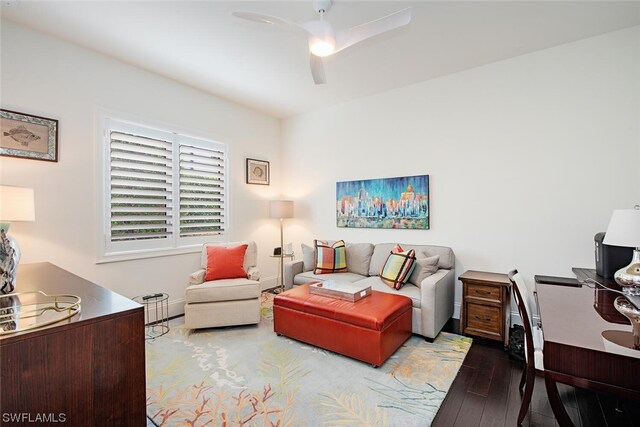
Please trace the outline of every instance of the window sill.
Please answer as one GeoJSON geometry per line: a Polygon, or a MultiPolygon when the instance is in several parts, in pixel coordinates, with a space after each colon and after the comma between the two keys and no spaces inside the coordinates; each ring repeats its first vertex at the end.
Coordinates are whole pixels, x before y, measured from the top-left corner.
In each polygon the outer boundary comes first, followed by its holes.
{"type": "Polygon", "coordinates": [[[103,264],[115,262],[129,261],[143,259],[171,256],[199,252],[202,250],[202,244],[198,244],[196,245],[185,246],[178,248],[159,249],[108,253],[96,260],[96,264],[103,264]]]}

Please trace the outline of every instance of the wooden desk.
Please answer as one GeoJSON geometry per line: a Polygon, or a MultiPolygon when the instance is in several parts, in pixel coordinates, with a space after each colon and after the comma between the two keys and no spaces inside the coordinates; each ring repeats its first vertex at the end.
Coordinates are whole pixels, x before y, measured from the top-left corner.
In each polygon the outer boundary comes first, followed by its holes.
{"type": "MultiPolygon", "coordinates": [[[[18,270],[16,292],[41,290],[49,294],[73,294],[81,297],[81,313],[51,326],[0,337],[0,411],[6,417],[12,414],[28,414],[30,420],[46,419],[73,426],[144,426],[146,422],[144,315],[142,306],[129,299],[74,275],[50,263],[22,264],[18,270]]],[[[2,425],[23,425],[28,420],[24,418],[20,423],[9,422],[2,425]]]]}
{"type": "MultiPolygon", "coordinates": [[[[612,304],[612,297],[617,294],[601,289],[594,289],[584,286],[580,288],[542,284],[537,284],[537,294],[544,337],[544,346],[543,353],[545,373],[545,384],[554,415],[561,426],[573,426],[560,399],[556,384],[559,382],[594,391],[614,394],[621,397],[640,400],[640,351],[617,347],[603,337],[603,332],[611,331],[615,334],[626,336],[622,331],[631,336],[631,325],[606,319],[611,312],[604,298],[606,293],[612,304]]],[[[573,269],[583,274],[586,269],[573,269]]],[[[613,287],[611,282],[605,285],[613,287]]],[[[599,278],[600,283],[605,279],[599,278]]]]}

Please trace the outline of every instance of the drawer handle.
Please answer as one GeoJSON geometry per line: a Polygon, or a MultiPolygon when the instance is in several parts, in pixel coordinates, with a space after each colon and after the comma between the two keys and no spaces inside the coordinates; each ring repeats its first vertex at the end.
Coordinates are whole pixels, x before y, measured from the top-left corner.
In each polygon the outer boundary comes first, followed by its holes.
{"type": "Polygon", "coordinates": [[[477,320],[484,321],[486,322],[491,321],[491,318],[489,317],[476,316],[478,315],[474,316],[477,320]]]}
{"type": "Polygon", "coordinates": [[[479,290],[475,290],[476,293],[482,295],[490,295],[490,292],[489,291],[479,290]]]}

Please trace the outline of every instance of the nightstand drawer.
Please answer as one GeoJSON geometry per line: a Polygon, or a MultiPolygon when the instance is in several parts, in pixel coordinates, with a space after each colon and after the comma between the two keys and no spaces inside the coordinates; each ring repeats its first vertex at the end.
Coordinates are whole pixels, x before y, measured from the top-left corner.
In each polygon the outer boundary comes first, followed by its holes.
{"type": "Polygon", "coordinates": [[[500,304],[501,298],[501,291],[500,287],[489,285],[485,285],[472,283],[468,283],[466,287],[466,297],[469,298],[469,297],[482,298],[488,300],[492,300],[500,304]]]}
{"type": "Polygon", "coordinates": [[[500,307],[484,306],[468,302],[466,306],[467,310],[467,324],[468,328],[495,334],[500,336],[502,332],[502,325],[501,323],[502,311],[500,307]]]}

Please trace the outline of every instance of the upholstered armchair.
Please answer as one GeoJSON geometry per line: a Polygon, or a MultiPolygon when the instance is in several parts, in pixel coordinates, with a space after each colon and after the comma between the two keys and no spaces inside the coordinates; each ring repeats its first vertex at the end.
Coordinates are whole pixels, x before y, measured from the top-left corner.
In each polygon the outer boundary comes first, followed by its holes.
{"type": "Polygon", "coordinates": [[[189,278],[190,285],[185,290],[185,327],[192,329],[250,324],[258,324],[260,319],[260,293],[259,272],[257,268],[257,247],[255,242],[250,241],[223,243],[208,243],[203,246],[201,254],[201,269],[191,274],[189,278]],[[227,258],[227,253],[235,253],[237,266],[230,274],[229,265],[234,263],[227,258]],[[237,261],[238,248],[246,244],[246,249],[243,260],[237,261]],[[217,266],[223,268],[223,273],[211,271],[217,266]],[[216,276],[215,280],[209,280],[212,276],[216,276]]]}

